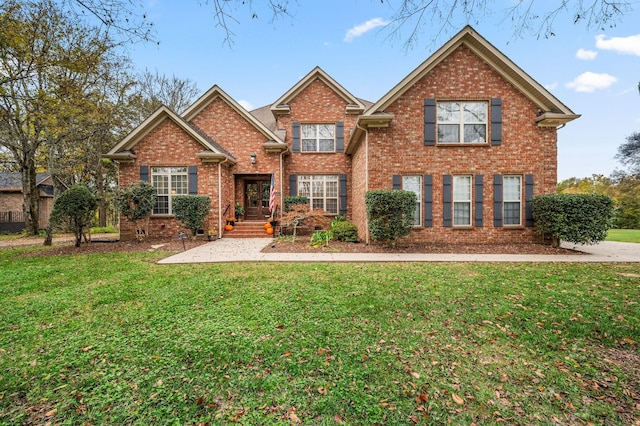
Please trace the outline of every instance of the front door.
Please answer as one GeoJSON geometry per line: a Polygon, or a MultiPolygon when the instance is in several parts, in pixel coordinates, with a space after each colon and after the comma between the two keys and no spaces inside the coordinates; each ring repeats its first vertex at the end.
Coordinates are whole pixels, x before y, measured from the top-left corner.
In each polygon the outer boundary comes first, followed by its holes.
{"type": "Polygon", "coordinates": [[[245,183],[245,218],[248,220],[263,220],[269,216],[270,180],[247,180],[245,183]]]}

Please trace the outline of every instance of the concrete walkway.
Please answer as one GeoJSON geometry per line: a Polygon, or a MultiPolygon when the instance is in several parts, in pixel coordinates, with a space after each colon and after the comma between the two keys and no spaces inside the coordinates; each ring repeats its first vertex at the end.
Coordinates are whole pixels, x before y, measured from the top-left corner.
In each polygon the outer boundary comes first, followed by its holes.
{"type": "Polygon", "coordinates": [[[262,238],[239,239],[223,238],[166,258],[157,263],[162,264],[207,263],[236,262],[394,262],[640,262],[640,244],[615,242],[602,242],[596,245],[576,245],[563,243],[563,247],[577,250],[587,254],[581,255],[519,255],[485,254],[387,253],[277,253],[261,252],[262,249],[271,245],[273,240],[262,238]]]}

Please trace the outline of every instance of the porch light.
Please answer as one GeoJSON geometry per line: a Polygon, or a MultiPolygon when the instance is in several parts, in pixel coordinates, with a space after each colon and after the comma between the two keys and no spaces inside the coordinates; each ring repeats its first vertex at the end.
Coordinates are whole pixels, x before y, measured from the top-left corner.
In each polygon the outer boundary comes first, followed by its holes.
{"type": "Polygon", "coordinates": [[[251,163],[253,166],[256,162],[257,154],[254,152],[250,154],[251,162],[251,163]]]}

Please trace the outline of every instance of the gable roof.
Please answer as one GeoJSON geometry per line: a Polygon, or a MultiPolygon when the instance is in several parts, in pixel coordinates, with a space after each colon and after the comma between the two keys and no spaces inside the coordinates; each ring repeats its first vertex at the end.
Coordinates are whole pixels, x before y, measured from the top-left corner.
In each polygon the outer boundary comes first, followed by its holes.
{"type": "MultiPolygon", "coordinates": [[[[22,177],[21,173],[17,172],[2,172],[0,175],[0,191],[13,192],[18,191],[22,191],[22,177]]],[[[50,177],[50,173],[45,172],[43,173],[36,173],[36,184],[37,186],[41,185],[50,177]]]]}
{"type": "Polygon", "coordinates": [[[253,115],[227,94],[218,86],[215,85],[203,95],[183,113],[183,118],[190,122],[207,106],[217,98],[221,99],[237,113],[265,136],[271,143],[280,143],[285,145],[284,140],[272,129],[267,126],[253,115]]]}
{"type": "Polygon", "coordinates": [[[415,83],[427,74],[454,51],[463,45],[487,63],[498,73],[521,92],[539,108],[541,113],[537,120],[540,125],[545,125],[557,126],[580,117],[559,100],[471,27],[467,26],[435,52],[365,112],[366,117],[383,111],[415,83]]]}
{"type": "Polygon", "coordinates": [[[346,113],[358,114],[362,113],[366,108],[365,104],[359,99],[355,97],[319,67],[317,66],[283,95],[271,106],[271,111],[275,114],[289,113],[290,109],[289,102],[297,96],[303,90],[316,80],[320,80],[332,89],[336,93],[347,102],[346,109],[346,113]]]}
{"type": "Polygon", "coordinates": [[[217,161],[229,160],[232,164],[236,162],[235,158],[223,147],[208,136],[200,129],[196,126],[190,123],[165,106],[161,107],[129,134],[119,143],[106,154],[103,157],[124,162],[136,160],[135,154],[130,150],[146,136],[159,125],[166,120],[171,120],[204,148],[204,151],[198,154],[199,158],[217,161]]]}

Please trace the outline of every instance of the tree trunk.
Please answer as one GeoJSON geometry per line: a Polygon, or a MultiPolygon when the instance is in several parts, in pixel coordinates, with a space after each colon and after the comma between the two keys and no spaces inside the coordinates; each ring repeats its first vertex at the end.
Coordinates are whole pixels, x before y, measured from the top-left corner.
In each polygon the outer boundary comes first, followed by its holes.
{"type": "Polygon", "coordinates": [[[104,178],[102,167],[103,166],[99,165],[98,170],[96,174],[96,184],[98,203],[98,218],[99,226],[103,228],[107,226],[107,206],[105,197],[104,178]]]}
{"type": "Polygon", "coordinates": [[[23,210],[25,221],[25,229],[28,235],[37,236],[39,232],[39,194],[36,182],[36,172],[34,160],[27,158],[21,168],[23,195],[23,210]]]}

